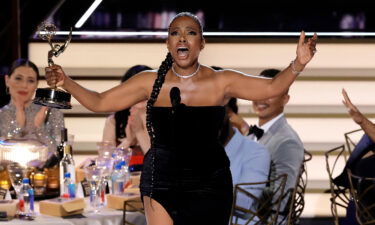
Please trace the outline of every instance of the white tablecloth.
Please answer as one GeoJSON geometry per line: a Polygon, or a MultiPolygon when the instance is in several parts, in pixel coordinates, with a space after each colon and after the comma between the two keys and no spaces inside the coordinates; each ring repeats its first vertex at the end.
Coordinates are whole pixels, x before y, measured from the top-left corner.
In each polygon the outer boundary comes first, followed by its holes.
{"type": "MultiPolygon", "coordinates": [[[[20,224],[39,225],[119,225],[123,224],[122,219],[123,214],[122,210],[115,210],[106,208],[102,208],[99,213],[92,213],[87,210],[82,214],[87,218],[62,219],[64,218],[42,215],[38,212],[35,220],[31,221],[27,221],[16,219],[9,221],[0,222],[0,225],[16,225],[20,224]]],[[[126,220],[134,224],[139,225],[146,225],[146,220],[144,215],[138,212],[128,212],[126,216],[126,220]]],[[[39,206],[36,202],[35,208],[39,211],[39,206]]]]}

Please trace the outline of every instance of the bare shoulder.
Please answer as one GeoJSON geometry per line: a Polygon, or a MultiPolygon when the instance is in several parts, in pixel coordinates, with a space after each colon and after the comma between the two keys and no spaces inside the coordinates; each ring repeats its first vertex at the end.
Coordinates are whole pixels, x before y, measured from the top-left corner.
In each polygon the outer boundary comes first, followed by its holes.
{"type": "Polygon", "coordinates": [[[219,79],[224,75],[224,70],[216,70],[209,66],[203,65],[201,65],[206,78],[219,79]]]}

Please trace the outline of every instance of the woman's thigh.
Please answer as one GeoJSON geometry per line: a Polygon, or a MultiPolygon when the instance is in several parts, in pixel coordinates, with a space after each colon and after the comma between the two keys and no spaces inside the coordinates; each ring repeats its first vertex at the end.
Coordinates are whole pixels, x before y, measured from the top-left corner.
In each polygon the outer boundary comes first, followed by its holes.
{"type": "Polygon", "coordinates": [[[173,221],[163,206],[155,200],[147,196],[144,196],[143,199],[146,217],[147,223],[149,225],[173,225],[173,221]]]}

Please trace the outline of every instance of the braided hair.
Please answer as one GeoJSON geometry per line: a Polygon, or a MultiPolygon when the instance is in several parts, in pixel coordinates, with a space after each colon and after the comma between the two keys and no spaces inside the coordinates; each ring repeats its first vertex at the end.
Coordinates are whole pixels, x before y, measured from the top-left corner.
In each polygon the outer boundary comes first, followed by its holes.
{"type": "Polygon", "coordinates": [[[157,72],[157,77],[154,83],[152,91],[150,97],[147,102],[146,111],[146,125],[149,135],[151,139],[151,145],[153,144],[153,140],[155,136],[154,133],[151,120],[152,120],[151,115],[151,109],[154,104],[156,101],[159,94],[167,73],[172,66],[173,62],[173,59],[170,53],[168,53],[165,59],[160,66],[157,72]]]}
{"type": "MultiPolygon", "coordinates": [[[[154,146],[155,135],[153,126],[152,121],[152,117],[151,110],[153,106],[156,101],[159,94],[162,86],[165,80],[165,76],[172,66],[173,60],[171,53],[168,53],[165,59],[161,64],[157,72],[157,76],[153,85],[153,89],[147,102],[146,109],[146,126],[150,137],[151,143],[151,148],[155,147],[154,146]]],[[[175,16],[170,23],[171,25],[174,20],[180,17],[184,16],[192,18],[199,25],[201,37],[202,35],[202,26],[198,18],[194,15],[190,13],[184,12],[185,13],[180,13],[175,16]]],[[[154,180],[155,167],[156,155],[154,150],[151,156],[152,158],[151,186],[150,199],[152,205],[151,199],[153,194],[154,180]]],[[[171,28],[168,28],[168,32],[169,30],[171,28]]]]}

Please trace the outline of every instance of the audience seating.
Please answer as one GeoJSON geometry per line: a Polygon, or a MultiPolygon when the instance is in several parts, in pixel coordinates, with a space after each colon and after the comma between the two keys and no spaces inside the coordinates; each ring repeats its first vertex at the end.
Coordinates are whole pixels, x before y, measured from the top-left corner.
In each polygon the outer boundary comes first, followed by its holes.
{"type": "Polygon", "coordinates": [[[326,164],[326,169],[328,173],[330,187],[331,199],[330,197],[331,205],[331,211],[334,221],[335,225],[339,225],[338,207],[347,208],[350,198],[350,194],[348,189],[338,186],[334,182],[333,184],[333,179],[342,172],[343,168],[337,168],[338,161],[345,161],[346,163],[347,157],[347,153],[344,145],[342,145],[325,152],[326,164]]]}
{"type": "Polygon", "coordinates": [[[304,160],[301,165],[297,178],[295,186],[293,189],[288,190],[287,194],[290,193],[290,198],[288,203],[289,207],[286,207],[285,211],[280,213],[283,218],[279,220],[278,224],[286,224],[291,225],[299,224],[299,220],[305,206],[305,199],[304,195],[306,190],[308,174],[307,170],[306,163],[312,159],[312,154],[305,150],[304,155],[304,160]]]}
{"type": "Polygon", "coordinates": [[[350,187],[350,192],[353,197],[356,208],[356,217],[359,224],[364,225],[371,224],[375,224],[375,178],[363,177],[352,174],[351,170],[348,168],[348,172],[350,187]]]}
{"type": "Polygon", "coordinates": [[[253,205],[248,208],[244,208],[237,205],[233,203],[232,211],[230,219],[230,225],[237,225],[239,220],[245,220],[245,224],[266,225],[264,224],[271,225],[277,224],[278,214],[282,198],[284,195],[284,190],[286,182],[287,176],[286,174],[283,174],[274,179],[265,181],[263,182],[245,183],[236,184],[234,190],[234,203],[236,203],[237,196],[241,193],[244,194],[253,201],[253,205]],[[259,197],[254,195],[247,190],[247,189],[251,188],[256,189],[263,188],[262,195],[259,197]],[[278,185],[271,188],[273,184],[278,184],[278,185]],[[265,187],[263,186],[265,183],[265,187]]]}

